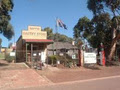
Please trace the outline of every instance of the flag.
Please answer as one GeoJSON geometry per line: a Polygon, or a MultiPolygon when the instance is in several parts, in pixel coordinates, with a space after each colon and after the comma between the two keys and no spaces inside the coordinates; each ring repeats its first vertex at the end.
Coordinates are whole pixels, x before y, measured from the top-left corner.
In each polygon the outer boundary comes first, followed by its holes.
{"type": "Polygon", "coordinates": [[[57,19],[57,26],[59,26],[65,29],[67,29],[67,26],[59,19],[57,19]]]}

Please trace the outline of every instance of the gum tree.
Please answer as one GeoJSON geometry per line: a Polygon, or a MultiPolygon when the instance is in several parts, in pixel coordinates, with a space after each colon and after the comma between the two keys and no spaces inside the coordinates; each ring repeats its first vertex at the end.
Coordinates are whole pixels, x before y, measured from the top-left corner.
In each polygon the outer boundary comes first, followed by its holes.
{"type": "Polygon", "coordinates": [[[103,42],[104,42],[104,43],[106,54],[107,57],[108,53],[107,53],[109,49],[111,42],[111,35],[110,31],[111,33],[111,27],[110,29],[111,24],[111,20],[109,15],[107,14],[100,14],[102,15],[98,15],[92,18],[91,20],[86,17],[84,17],[80,18],[77,24],[75,25],[74,30],[74,37],[76,38],[80,37],[85,39],[89,42],[90,46],[92,46],[94,48],[98,48],[99,51],[100,49],[100,43],[103,42]]]}
{"type": "Polygon", "coordinates": [[[11,18],[10,13],[11,11],[12,13],[13,5],[14,7],[13,2],[12,0],[0,0],[0,33],[4,35],[6,38],[10,40],[14,34],[14,31],[12,25],[10,23],[11,18]]]}
{"type": "Polygon", "coordinates": [[[120,35],[120,34],[116,32],[119,32],[120,28],[120,0],[88,0],[88,6],[87,6],[89,10],[93,12],[93,17],[95,17],[102,14],[108,13],[111,18],[111,22],[112,22],[110,27],[111,27],[112,30],[110,30],[112,31],[108,33],[112,33],[112,40],[110,49],[108,57],[109,60],[112,60],[113,57],[115,52],[116,46],[117,41],[120,35]]]}

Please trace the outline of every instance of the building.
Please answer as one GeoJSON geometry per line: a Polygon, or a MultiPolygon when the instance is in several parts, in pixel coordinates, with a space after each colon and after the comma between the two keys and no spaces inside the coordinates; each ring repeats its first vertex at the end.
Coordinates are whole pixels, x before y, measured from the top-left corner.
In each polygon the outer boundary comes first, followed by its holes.
{"type": "Polygon", "coordinates": [[[65,56],[66,57],[67,56],[72,59],[73,59],[74,62],[76,60],[77,65],[80,66],[83,64],[83,57],[82,50],[77,47],[71,43],[67,42],[54,42],[53,44],[49,44],[47,47],[48,52],[48,56],[55,55],[57,54],[61,56],[65,56]]]}
{"type": "Polygon", "coordinates": [[[65,53],[72,57],[73,54],[78,54],[78,48],[70,43],[68,42],[54,42],[54,43],[47,46],[48,54],[49,56],[54,55],[56,55],[56,51],[58,54],[64,54],[65,53]]]}
{"type": "Polygon", "coordinates": [[[42,62],[46,62],[47,52],[47,45],[53,43],[53,40],[48,40],[47,37],[47,32],[45,31],[41,31],[41,27],[39,26],[28,26],[28,30],[22,30],[22,34],[19,38],[16,43],[16,61],[19,62],[26,62],[24,61],[28,62],[32,62],[36,60],[38,61],[41,60],[42,62]]]}
{"type": "Polygon", "coordinates": [[[0,52],[3,53],[5,52],[6,48],[7,47],[1,47],[0,50],[1,48],[0,52]]]}

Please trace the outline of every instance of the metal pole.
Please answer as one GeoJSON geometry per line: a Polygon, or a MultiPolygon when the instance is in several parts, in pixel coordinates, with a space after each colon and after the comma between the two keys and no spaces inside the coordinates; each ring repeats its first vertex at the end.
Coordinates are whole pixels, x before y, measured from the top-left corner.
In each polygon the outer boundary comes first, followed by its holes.
{"type": "Polygon", "coordinates": [[[54,43],[52,43],[52,44],[53,56],[54,54],[54,43]]]}
{"type": "Polygon", "coordinates": [[[56,18],[56,26],[55,24],[56,32],[56,55],[58,55],[58,47],[57,49],[58,45],[58,34],[57,36],[58,32],[58,28],[57,19],[59,18],[56,18]]]}
{"type": "Polygon", "coordinates": [[[17,44],[15,42],[15,32],[14,34],[14,43],[15,55],[15,61],[14,61],[16,64],[16,54],[17,44]]]}
{"type": "Polygon", "coordinates": [[[78,52],[79,56],[78,54],[79,58],[79,66],[81,66],[81,50],[82,49],[78,48],[78,52]]]}
{"type": "Polygon", "coordinates": [[[27,61],[27,42],[26,44],[26,63],[27,61]]]}

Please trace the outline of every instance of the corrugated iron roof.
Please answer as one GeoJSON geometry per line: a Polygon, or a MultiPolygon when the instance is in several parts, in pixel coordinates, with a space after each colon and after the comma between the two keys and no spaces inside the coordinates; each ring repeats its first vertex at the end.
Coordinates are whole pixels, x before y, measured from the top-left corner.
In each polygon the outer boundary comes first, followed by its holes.
{"type": "Polygon", "coordinates": [[[53,40],[45,39],[24,39],[26,43],[27,42],[34,42],[47,43],[53,43],[53,40]]]}
{"type": "Polygon", "coordinates": [[[72,45],[73,44],[71,44],[67,42],[54,42],[54,43],[47,46],[48,49],[56,49],[57,46],[57,49],[77,49],[77,47],[72,45]]]}

